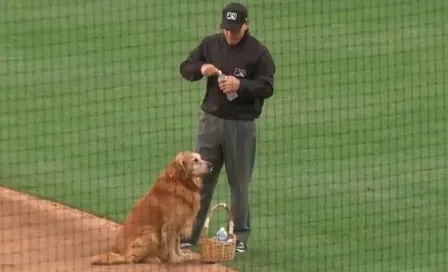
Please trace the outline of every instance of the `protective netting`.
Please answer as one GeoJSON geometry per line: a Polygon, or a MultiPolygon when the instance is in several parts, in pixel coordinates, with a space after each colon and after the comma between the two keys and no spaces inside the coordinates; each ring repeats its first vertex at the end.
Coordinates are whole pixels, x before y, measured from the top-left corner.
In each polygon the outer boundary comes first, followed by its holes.
{"type": "MultiPolygon", "coordinates": [[[[251,189],[252,231],[249,249],[227,265],[245,271],[448,271],[447,203],[448,135],[448,88],[446,81],[448,74],[448,2],[443,0],[420,1],[416,0],[359,0],[323,1],[252,0],[245,2],[249,10],[251,32],[270,49],[277,67],[275,93],[266,103],[258,125],[258,151],[251,189]]],[[[120,222],[138,198],[146,191],[162,168],[179,150],[193,150],[205,81],[190,83],[180,78],[179,65],[204,36],[218,31],[223,1],[178,1],[106,0],[54,1],[0,0],[0,156],[0,185],[70,205],[120,222]]],[[[3,245],[0,260],[5,270],[30,271],[55,260],[62,266],[70,254],[87,255],[85,249],[37,261],[21,259],[23,254],[49,249],[43,236],[36,247],[27,246],[34,235],[24,231],[13,234],[12,230],[28,227],[13,223],[14,211],[6,204],[0,208],[1,222],[9,222],[0,235],[3,245]],[[20,262],[29,268],[18,268],[20,262]]],[[[214,200],[229,202],[229,189],[224,170],[214,200]]],[[[215,222],[211,231],[215,232],[221,223],[215,222]]],[[[85,265],[80,271],[88,271],[91,266],[85,265]]],[[[23,217],[31,218],[36,212],[31,212],[23,217]]]]}

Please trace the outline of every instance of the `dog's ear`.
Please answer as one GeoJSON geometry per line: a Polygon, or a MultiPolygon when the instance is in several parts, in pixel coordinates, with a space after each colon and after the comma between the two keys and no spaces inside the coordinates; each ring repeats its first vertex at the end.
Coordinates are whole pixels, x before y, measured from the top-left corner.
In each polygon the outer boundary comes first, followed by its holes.
{"type": "Polygon", "coordinates": [[[188,178],[188,172],[187,170],[185,158],[181,155],[178,155],[173,162],[173,168],[175,177],[179,180],[183,180],[182,181],[188,178]]]}

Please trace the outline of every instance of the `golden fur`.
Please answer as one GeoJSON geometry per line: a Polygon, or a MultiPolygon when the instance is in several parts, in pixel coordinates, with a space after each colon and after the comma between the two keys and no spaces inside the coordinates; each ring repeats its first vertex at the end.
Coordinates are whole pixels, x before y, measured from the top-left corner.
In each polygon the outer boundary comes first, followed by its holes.
{"type": "Polygon", "coordinates": [[[183,253],[180,248],[180,239],[191,235],[193,224],[200,207],[200,191],[202,187],[202,176],[211,171],[212,165],[201,158],[199,154],[191,152],[180,152],[157,179],[154,185],[142,198],[138,200],[119,230],[114,247],[110,252],[99,254],[92,257],[91,264],[118,264],[152,262],[160,262],[179,263],[192,259],[191,254],[183,253]]]}

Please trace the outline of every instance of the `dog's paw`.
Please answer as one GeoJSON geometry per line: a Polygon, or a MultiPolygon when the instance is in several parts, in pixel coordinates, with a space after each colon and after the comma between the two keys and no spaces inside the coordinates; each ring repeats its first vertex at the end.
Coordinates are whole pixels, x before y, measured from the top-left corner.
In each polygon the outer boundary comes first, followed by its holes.
{"type": "Polygon", "coordinates": [[[158,257],[148,257],[142,262],[149,264],[161,264],[162,262],[160,258],[158,257]]]}
{"type": "Polygon", "coordinates": [[[92,256],[90,261],[91,265],[99,265],[108,264],[109,262],[109,260],[105,257],[107,256],[101,255],[94,255],[96,256],[92,256]]]}
{"type": "Polygon", "coordinates": [[[181,257],[184,253],[183,252],[181,248],[180,247],[176,249],[176,254],[181,257]]]}
{"type": "Polygon", "coordinates": [[[170,254],[168,257],[168,262],[174,264],[178,264],[183,262],[183,261],[182,257],[176,254],[170,254]]]}
{"type": "Polygon", "coordinates": [[[191,252],[185,253],[187,252],[180,252],[182,253],[178,256],[183,260],[181,261],[192,261],[196,259],[194,254],[191,252]]]}

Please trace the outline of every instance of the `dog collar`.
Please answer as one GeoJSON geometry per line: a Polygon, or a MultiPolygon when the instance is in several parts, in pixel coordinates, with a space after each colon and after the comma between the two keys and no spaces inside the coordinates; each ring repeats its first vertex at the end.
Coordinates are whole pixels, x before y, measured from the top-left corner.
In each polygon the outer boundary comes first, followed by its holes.
{"type": "Polygon", "coordinates": [[[168,176],[175,181],[180,182],[178,183],[182,183],[173,175],[175,174],[169,173],[168,172],[168,176]]]}
{"type": "Polygon", "coordinates": [[[196,187],[191,185],[187,182],[184,182],[176,178],[173,173],[169,173],[167,174],[169,178],[170,178],[174,181],[179,183],[183,186],[191,190],[196,190],[196,187]]]}

